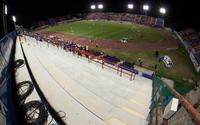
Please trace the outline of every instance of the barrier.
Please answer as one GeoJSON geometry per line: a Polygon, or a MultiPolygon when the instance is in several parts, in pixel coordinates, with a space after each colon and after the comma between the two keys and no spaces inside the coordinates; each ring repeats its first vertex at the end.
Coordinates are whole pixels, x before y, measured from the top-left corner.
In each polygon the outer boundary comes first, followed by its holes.
{"type": "MultiPolygon", "coordinates": [[[[152,88],[153,86],[152,95],[152,103],[150,107],[150,124],[167,124],[167,122],[171,119],[163,119],[162,123],[158,123],[160,119],[158,118],[163,118],[162,116],[164,112],[165,107],[168,103],[172,97],[175,97],[179,99],[180,104],[179,105],[179,109],[181,105],[185,108],[188,113],[189,117],[190,116],[192,122],[194,118],[195,120],[197,125],[200,125],[200,115],[196,109],[178,92],[176,92],[181,90],[176,89],[178,90],[177,91],[168,85],[169,84],[164,83],[159,77],[155,76],[154,75],[153,81],[152,88]],[[169,92],[171,93],[168,95],[166,95],[167,90],[169,92]]],[[[187,88],[182,91],[183,92],[185,92],[189,90],[190,89],[191,91],[191,88],[187,88]]],[[[181,123],[187,123],[188,119],[186,119],[181,123]]],[[[179,124],[181,124],[180,122],[179,124]]]]}
{"type": "Polygon", "coordinates": [[[135,74],[139,74],[140,73],[136,70],[132,68],[129,68],[126,66],[119,64],[119,66],[123,69],[131,72],[135,72],[135,74]]]}
{"type": "Polygon", "coordinates": [[[16,119],[15,111],[13,102],[12,97],[12,86],[11,88],[13,81],[11,80],[11,76],[13,69],[12,64],[14,56],[14,50],[15,46],[16,34],[15,32],[12,32],[6,36],[2,39],[0,41],[0,114],[1,124],[4,125],[15,125],[17,124],[16,119]]]}
{"type": "MultiPolygon", "coordinates": [[[[102,68],[105,66],[109,68],[117,71],[117,73],[120,72],[120,76],[122,76],[122,74],[126,74],[126,75],[130,76],[130,80],[134,80],[135,78],[136,72],[127,68],[124,68],[125,69],[131,72],[129,73],[125,72],[122,70],[123,69],[121,66],[111,61],[107,61],[107,60],[101,57],[98,57],[88,52],[85,52],[80,50],[76,48],[75,47],[74,51],[82,55],[86,55],[84,56],[89,59],[88,60],[89,63],[89,60],[100,64],[102,65],[102,68]],[[97,61],[93,59],[101,60],[99,61],[97,61]],[[109,64],[113,65],[112,66],[108,65],[109,64]],[[119,69],[120,68],[121,68],[121,70],[119,69]],[[107,64],[105,64],[106,62],[107,64]]],[[[72,51],[72,52],[74,55],[76,54],[72,51]]]]}
{"type": "Polygon", "coordinates": [[[152,80],[154,78],[152,76],[144,73],[142,73],[143,78],[144,77],[152,80]]]}

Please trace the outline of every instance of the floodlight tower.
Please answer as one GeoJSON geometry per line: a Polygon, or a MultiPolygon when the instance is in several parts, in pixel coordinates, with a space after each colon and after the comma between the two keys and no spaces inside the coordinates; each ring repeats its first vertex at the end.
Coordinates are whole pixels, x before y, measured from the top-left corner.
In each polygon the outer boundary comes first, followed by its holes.
{"type": "Polygon", "coordinates": [[[16,24],[16,17],[14,16],[12,16],[12,19],[14,23],[15,29],[16,30],[17,29],[16,24]]]}
{"type": "Polygon", "coordinates": [[[98,9],[102,10],[104,8],[103,4],[98,4],[98,9]]]}
{"type": "Polygon", "coordinates": [[[166,10],[163,6],[162,8],[161,6],[160,11],[161,16],[163,19],[164,21],[164,15],[166,14],[166,10]]]}
{"type": "Polygon", "coordinates": [[[132,12],[132,11],[134,7],[135,6],[131,3],[130,3],[127,5],[128,11],[132,12]]]}
{"type": "Polygon", "coordinates": [[[8,32],[7,25],[7,16],[8,12],[7,9],[7,5],[5,4],[5,0],[3,0],[3,9],[2,13],[3,11],[2,17],[3,15],[3,24],[4,30],[4,34],[5,36],[8,32]]]}
{"type": "Polygon", "coordinates": [[[160,9],[160,13],[163,17],[166,13],[166,9],[163,7],[161,7],[160,9]]]}
{"type": "Polygon", "coordinates": [[[131,3],[129,3],[128,6],[127,6],[129,10],[132,10],[134,7],[135,6],[131,3]]]}
{"type": "Polygon", "coordinates": [[[96,5],[94,4],[93,4],[90,6],[91,10],[95,10],[96,9],[96,5]]]}
{"type": "Polygon", "coordinates": [[[146,16],[148,9],[149,11],[149,5],[145,4],[143,5],[143,9],[145,13],[146,16]]]}

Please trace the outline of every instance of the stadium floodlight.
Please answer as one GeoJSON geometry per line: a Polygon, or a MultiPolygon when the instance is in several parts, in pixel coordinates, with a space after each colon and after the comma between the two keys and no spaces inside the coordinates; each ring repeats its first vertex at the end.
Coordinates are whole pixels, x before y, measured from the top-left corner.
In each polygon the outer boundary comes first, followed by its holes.
{"type": "Polygon", "coordinates": [[[165,14],[166,13],[166,9],[164,8],[160,8],[160,12],[161,14],[165,14]]]}
{"type": "Polygon", "coordinates": [[[5,15],[9,14],[8,13],[7,9],[7,5],[5,5],[5,15]]]}
{"type": "Polygon", "coordinates": [[[91,9],[93,10],[97,8],[96,7],[95,5],[91,5],[91,9]]]}
{"type": "Polygon", "coordinates": [[[143,10],[148,11],[149,9],[149,5],[143,5],[143,10]]]}
{"type": "Polygon", "coordinates": [[[16,17],[14,16],[12,16],[12,19],[15,24],[16,22],[16,17]]]}
{"type": "Polygon", "coordinates": [[[99,4],[98,7],[98,9],[103,9],[103,4],[99,4]]]}
{"type": "Polygon", "coordinates": [[[133,4],[128,4],[128,9],[133,9],[134,5],[133,7],[133,4]]]}

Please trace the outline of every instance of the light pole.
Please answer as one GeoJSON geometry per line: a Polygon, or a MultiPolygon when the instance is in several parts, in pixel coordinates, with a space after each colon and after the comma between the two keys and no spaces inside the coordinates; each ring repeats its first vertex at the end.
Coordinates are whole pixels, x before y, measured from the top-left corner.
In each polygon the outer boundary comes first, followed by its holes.
{"type": "Polygon", "coordinates": [[[90,10],[95,10],[96,9],[96,5],[92,4],[90,8],[92,9],[90,10]]]}
{"type": "Polygon", "coordinates": [[[14,23],[15,29],[16,30],[17,30],[16,23],[16,17],[14,16],[12,16],[12,19],[14,23]]]}
{"type": "Polygon", "coordinates": [[[127,8],[128,6],[128,9],[132,10],[134,6],[131,2],[130,4],[128,4],[127,8]]]}
{"type": "Polygon", "coordinates": [[[135,6],[131,3],[130,2],[127,6],[128,9],[131,13],[132,11],[134,7],[135,6]]]}
{"type": "Polygon", "coordinates": [[[164,18],[162,17],[166,14],[166,10],[163,6],[162,8],[161,6],[160,11],[162,18],[164,18]]]}
{"type": "Polygon", "coordinates": [[[2,17],[3,15],[3,22],[4,34],[5,36],[8,32],[7,25],[7,13],[8,15],[7,9],[7,5],[5,4],[5,0],[3,0],[3,9],[2,13],[3,11],[2,17]]]}
{"type": "Polygon", "coordinates": [[[163,26],[164,24],[164,16],[166,13],[166,9],[163,7],[161,7],[160,10],[161,17],[163,18],[163,26]]]}
{"type": "Polygon", "coordinates": [[[103,4],[98,4],[98,9],[102,10],[104,8],[103,4]]]}
{"type": "Polygon", "coordinates": [[[145,13],[146,16],[148,9],[149,11],[149,5],[145,4],[144,6],[143,4],[143,9],[145,13]]]}

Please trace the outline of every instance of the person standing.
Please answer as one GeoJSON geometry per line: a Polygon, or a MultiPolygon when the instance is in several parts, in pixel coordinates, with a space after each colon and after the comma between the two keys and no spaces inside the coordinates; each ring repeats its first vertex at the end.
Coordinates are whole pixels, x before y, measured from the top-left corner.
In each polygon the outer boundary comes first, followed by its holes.
{"type": "Polygon", "coordinates": [[[155,53],[155,58],[158,58],[159,54],[159,51],[157,49],[155,53]]]}
{"type": "Polygon", "coordinates": [[[155,72],[157,69],[157,63],[155,66],[155,72]]]}
{"type": "Polygon", "coordinates": [[[138,58],[138,62],[141,67],[142,65],[142,63],[141,58],[138,58]]]}
{"type": "Polygon", "coordinates": [[[159,63],[162,61],[163,57],[162,55],[159,59],[159,63]]]}
{"type": "Polygon", "coordinates": [[[96,48],[100,47],[99,46],[97,42],[96,44],[96,48]]]}

